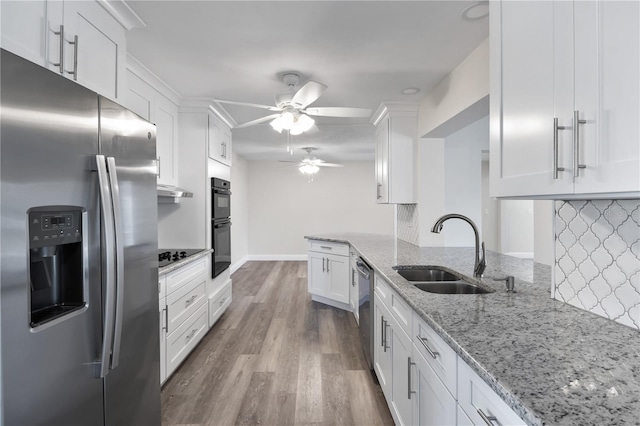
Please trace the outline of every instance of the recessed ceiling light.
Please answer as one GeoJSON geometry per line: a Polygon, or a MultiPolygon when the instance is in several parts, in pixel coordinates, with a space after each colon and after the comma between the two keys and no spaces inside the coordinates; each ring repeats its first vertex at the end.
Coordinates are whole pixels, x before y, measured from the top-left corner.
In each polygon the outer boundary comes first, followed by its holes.
{"type": "Polygon", "coordinates": [[[489,12],[489,1],[481,1],[472,4],[466,7],[461,13],[461,17],[465,20],[470,21],[474,21],[479,20],[488,16],[489,12]]]}
{"type": "Polygon", "coordinates": [[[411,87],[410,88],[406,88],[402,90],[401,91],[402,94],[407,95],[412,95],[416,94],[421,91],[420,90],[419,88],[411,87]]]}

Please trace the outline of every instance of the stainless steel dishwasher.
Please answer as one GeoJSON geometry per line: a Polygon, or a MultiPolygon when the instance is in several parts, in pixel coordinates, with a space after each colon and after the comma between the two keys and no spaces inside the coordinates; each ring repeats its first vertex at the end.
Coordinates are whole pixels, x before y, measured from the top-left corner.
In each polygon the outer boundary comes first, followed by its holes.
{"type": "Polygon", "coordinates": [[[362,347],[370,370],[373,370],[373,327],[372,314],[373,282],[373,270],[360,256],[356,262],[358,273],[359,302],[358,306],[359,318],[359,328],[362,347]]]}

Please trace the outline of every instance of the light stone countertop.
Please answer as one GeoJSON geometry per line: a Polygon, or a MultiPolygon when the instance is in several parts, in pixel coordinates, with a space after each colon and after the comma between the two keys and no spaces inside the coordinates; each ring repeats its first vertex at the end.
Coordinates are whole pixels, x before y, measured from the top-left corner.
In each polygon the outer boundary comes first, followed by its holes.
{"type": "Polygon", "coordinates": [[[459,248],[445,247],[421,248],[389,236],[367,234],[345,233],[304,237],[310,239],[348,243],[379,273],[384,277],[407,302],[514,411],[530,425],[640,425],[640,331],[625,326],[550,298],[551,266],[487,251],[487,267],[480,283],[497,291],[489,294],[450,295],[427,293],[416,288],[391,268],[396,265],[428,265],[441,266],[458,272],[473,281],[474,247],[459,248]],[[514,275],[516,293],[507,293],[505,284],[491,280],[508,275],[514,275]]]}
{"type": "Polygon", "coordinates": [[[193,262],[203,258],[212,253],[214,251],[211,249],[204,249],[204,250],[195,254],[163,267],[159,267],[158,272],[159,276],[169,273],[186,265],[193,262]]]}

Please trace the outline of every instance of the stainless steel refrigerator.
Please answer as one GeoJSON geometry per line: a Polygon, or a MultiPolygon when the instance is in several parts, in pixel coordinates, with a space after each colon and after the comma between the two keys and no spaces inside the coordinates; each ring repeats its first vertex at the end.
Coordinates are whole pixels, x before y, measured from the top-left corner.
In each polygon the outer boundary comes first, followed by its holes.
{"type": "Polygon", "coordinates": [[[2,425],[160,425],[159,342],[157,272],[157,223],[155,126],[117,104],[61,76],[3,50],[1,54],[0,191],[1,260],[0,265],[1,377],[2,425]]]}

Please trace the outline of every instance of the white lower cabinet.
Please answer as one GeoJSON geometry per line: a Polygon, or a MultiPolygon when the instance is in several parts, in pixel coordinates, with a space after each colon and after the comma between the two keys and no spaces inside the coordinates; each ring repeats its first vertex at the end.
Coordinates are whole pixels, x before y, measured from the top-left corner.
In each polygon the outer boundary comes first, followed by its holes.
{"type": "Polygon", "coordinates": [[[397,425],[409,425],[413,424],[412,417],[412,404],[411,397],[415,398],[411,389],[411,382],[410,378],[412,367],[412,344],[411,340],[392,315],[389,329],[391,357],[391,365],[392,397],[391,402],[392,414],[397,425]]]}
{"type": "Polygon", "coordinates": [[[455,352],[422,317],[412,310],[395,290],[383,278],[376,274],[373,311],[374,329],[374,369],[395,423],[399,425],[522,425],[523,421],[455,352]]]}
{"type": "Polygon", "coordinates": [[[415,372],[411,377],[411,388],[415,393],[412,399],[412,404],[413,424],[438,426],[445,425],[456,425],[456,420],[457,402],[444,385],[422,355],[414,348],[412,360],[414,364],[415,372]]]}
{"type": "Polygon", "coordinates": [[[166,349],[166,364],[167,376],[170,376],[186,357],[194,348],[208,330],[208,306],[204,303],[189,319],[182,324],[172,333],[167,336],[166,349]]]}
{"type": "Polygon", "coordinates": [[[373,307],[374,317],[373,315],[374,326],[374,369],[381,387],[385,396],[391,395],[391,351],[387,341],[389,322],[391,316],[388,310],[376,293],[373,307]]]}
{"type": "Polygon", "coordinates": [[[507,425],[523,425],[526,423],[461,359],[458,359],[458,403],[459,405],[474,425],[494,424],[507,425]]]}
{"type": "Polygon", "coordinates": [[[336,307],[349,311],[350,291],[350,282],[349,273],[350,267],[349,246],[346,244],[342,244],[313,240],[309,240],[308,265],[308,290],[312,295],[312,299],[336,307]]]}
{"type": "Polygon", "coordinates": [[[226,309],[230,304],[232,300],[232,284],[230,279],[220,291],[213,296],[209,298],[209,327],[212,327],[215,322],[219,319],[226,309]]]}
{"type": "Polygon", "coordinates": [[[166,381],[207,332],[209,328],[209,305],[206,293],[207,271],[205,259],[199,259],[176,270],[159,276],[159,313],[160,335],[160,372],[161,384],[166,381]]]}

